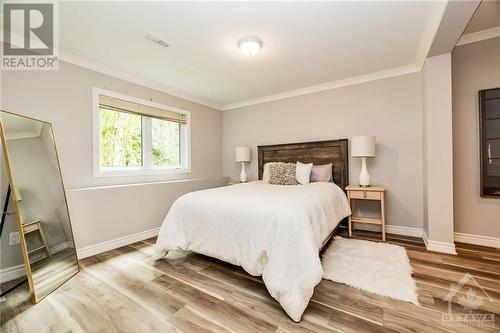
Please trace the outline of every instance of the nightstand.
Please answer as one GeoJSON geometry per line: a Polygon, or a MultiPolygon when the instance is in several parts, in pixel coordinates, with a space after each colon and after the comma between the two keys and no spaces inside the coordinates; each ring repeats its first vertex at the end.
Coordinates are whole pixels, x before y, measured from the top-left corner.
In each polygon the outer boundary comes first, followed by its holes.
{"type": "Polygon", "coordinates": [[[385,201],[384,196],[385,192],[385,188],[381,186],[377,186],[363,187],[354,185],[350,185],[346,187],[347,192],[347,196],[352,210],[354,213],[355,204],[356,200],[372,200],[380,202],[380,218],[375,218],[361,217],[350,215],[348,219],[349,225],[349,237],[352,237],[352,222],[381,225],[382,239],[385,242],[385,201]]]}

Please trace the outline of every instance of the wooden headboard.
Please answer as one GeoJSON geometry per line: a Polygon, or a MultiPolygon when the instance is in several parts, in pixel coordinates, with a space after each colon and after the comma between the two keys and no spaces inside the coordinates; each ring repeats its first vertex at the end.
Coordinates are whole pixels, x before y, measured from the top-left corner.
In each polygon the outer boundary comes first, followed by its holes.
{"type": "Polygon", "coordinates": [[[345,187],[349,185],[348,162],[349,158],[348,151],[348,139],[333,140],[312,142],[282,144],[258,146],[258,171],[259,179],[262,179],[264,164],[270,162],[290,162],[294,163],[298,161],[305,163],[313,163],[316,165],[320,165],[332,163],[333,165],[332,175],[335,183],[345,191],[345,187]]]}

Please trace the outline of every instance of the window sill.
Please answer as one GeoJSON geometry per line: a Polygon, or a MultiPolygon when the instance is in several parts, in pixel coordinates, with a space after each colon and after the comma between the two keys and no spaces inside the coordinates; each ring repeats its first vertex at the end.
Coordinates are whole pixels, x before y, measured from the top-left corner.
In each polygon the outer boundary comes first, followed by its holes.
{"type": "Polygon", "coordinates": [[[163,175],[182,174],[187,174],[191,173],[191,168],[181,168],[177,169],[167,168],[159,168],[145,169],[141,168],[127,169],[120,169],[94,170],[93,176],[97,178],[108,177],[133,176],[163,175]]]}

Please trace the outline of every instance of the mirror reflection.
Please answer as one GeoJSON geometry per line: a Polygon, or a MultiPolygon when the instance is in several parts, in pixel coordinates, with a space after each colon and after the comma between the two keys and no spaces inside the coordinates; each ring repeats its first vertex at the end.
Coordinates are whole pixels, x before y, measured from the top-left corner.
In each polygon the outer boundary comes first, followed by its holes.
{"type": "MultiPolygon", "coordinates": [[[[2,202],[10,201],[4,221],[1,248],[2,266],[19,267],[19,244],[12,244],[12,234],[18,230],[22,256],[29,264],[26,270],[31,293],[34,303],[42,299],[79,271],[70,221],[51,124],[13,114],[2,112],[0,116],[3,127],[4,150],[4,160],[8,175],[7,179],[2,178],[2,202]],[[16,220],[22,228],[12,226],[16,220]]],[[[4,286],[10,281],[1,281],[4,286]]]]}
{"type": "Polygon", "coordinates": [[[0,293],[2,296],[27,280],[23,257],[23,253],[17,237],[18,233],[18,228],[12,200],[6,201],[6,197],[9,184],[9,180],[5,166],[5,163],[2,157],[0,175],[0,203],[3,210],[2,215],[2,222],[0,226],[0,293]]]}

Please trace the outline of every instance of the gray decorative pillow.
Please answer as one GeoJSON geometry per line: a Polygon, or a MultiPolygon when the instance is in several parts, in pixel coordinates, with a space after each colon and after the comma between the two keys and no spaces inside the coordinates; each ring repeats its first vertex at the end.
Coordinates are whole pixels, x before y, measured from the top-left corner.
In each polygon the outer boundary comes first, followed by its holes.
{"type": "Polygon", "coordinates": [[[278,162],[276,163],[270,163],[269,168],[270,175],[270,179],[269,183],[277,185],[298,185],[296,178],[296,163],[290,163],[278,162]]]}

